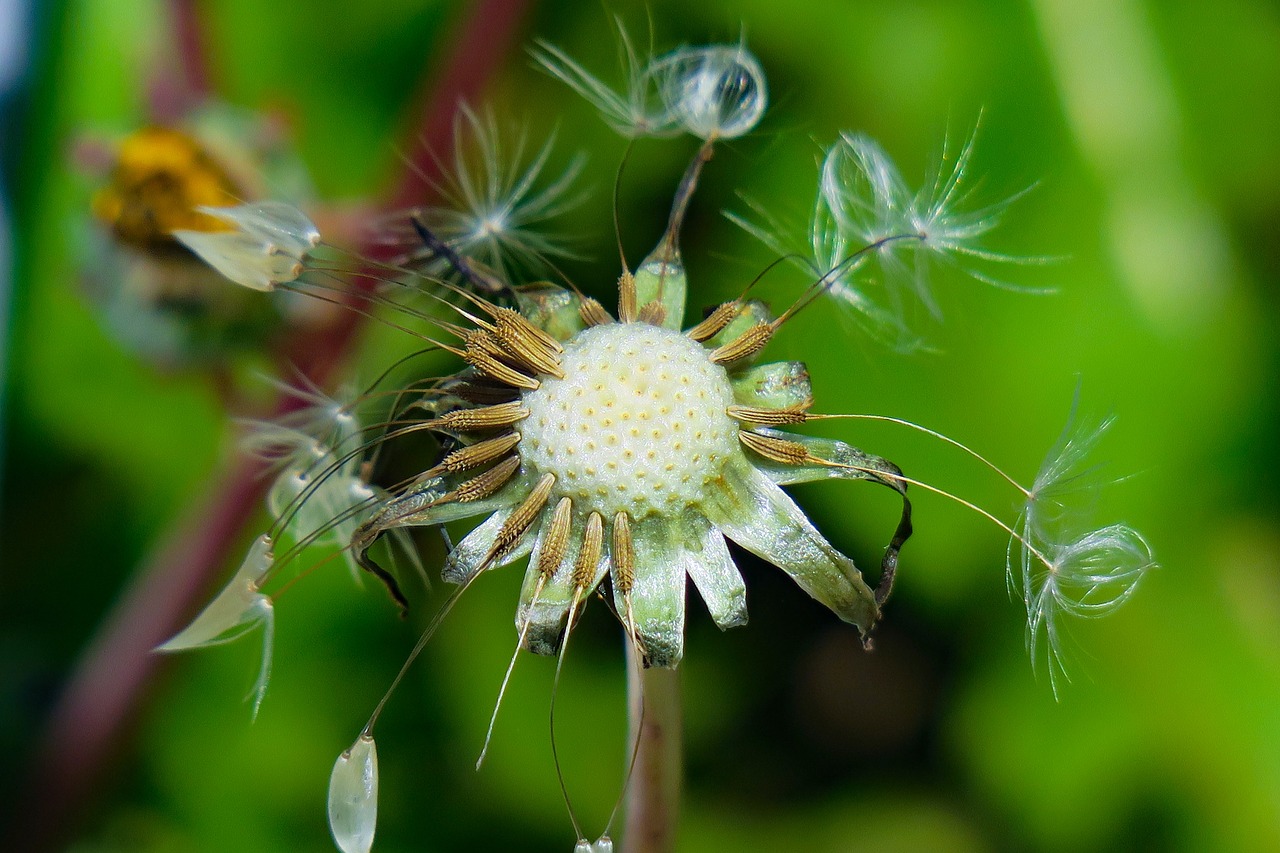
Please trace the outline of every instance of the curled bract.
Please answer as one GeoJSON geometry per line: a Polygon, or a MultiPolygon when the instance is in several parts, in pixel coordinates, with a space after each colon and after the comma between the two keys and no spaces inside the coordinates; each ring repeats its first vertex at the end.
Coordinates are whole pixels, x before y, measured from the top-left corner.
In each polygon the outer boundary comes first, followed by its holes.
{"type": "Polygon", "coordinates": [[[175,652],[207,647],[231,641],[261,625],[263,629],[263,651],[260,671],[251,694],[255,717],[263,697],[270,677],[274,630],[274,614],[271,599],[259,591],[259,585],[274,564],[271,539],[264,535],[254,542],[240,568],[224,588],[184,630],[157,648],[158,652],[175,652]]]}

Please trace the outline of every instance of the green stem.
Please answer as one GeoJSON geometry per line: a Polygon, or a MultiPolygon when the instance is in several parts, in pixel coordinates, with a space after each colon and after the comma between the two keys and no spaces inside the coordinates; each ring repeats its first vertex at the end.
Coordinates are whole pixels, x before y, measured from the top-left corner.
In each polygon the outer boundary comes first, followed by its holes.
{"type": "Polygon", "coordinates": [[[659,668],[642,669],[634,658],[636,651],[629,648],[629,676],[628,683],[632,740],[638,743],[635,765],[627,792],[625,824],[622,849],[629,853],[668,853],[675,850],[682,777],[683,747],[683,729],[680,678],[678,670],[659,668]]]}

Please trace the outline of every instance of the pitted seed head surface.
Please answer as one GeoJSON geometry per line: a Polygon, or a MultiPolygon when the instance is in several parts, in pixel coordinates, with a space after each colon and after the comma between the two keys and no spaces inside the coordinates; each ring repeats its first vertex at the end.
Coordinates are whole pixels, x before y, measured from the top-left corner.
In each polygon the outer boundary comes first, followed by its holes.
{"type": "Polygon", "coordinates": [[[530,415],[520,426],[522,460],[538,472],[555,474],[557,494],[573,498],[576,509],[600,511],[606,518],[622,510],[636,519],[655,512],[668,512],[699,502],[708,482],[718,477],[730,454],[739,452],[736,423],[725,414],[734,397],[725,369],[711,362],[706,347],[677,332],[641,322],[589,327],[566,344],[561,363],[565,379],[544,378],[539,388],[523,395],[530,415]]]}

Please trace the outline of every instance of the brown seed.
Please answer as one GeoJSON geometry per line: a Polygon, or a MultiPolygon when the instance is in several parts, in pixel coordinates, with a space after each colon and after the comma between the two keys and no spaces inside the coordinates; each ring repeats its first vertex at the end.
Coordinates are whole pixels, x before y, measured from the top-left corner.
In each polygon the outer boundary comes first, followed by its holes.
{"type": "Polygon", "coordinates": [[[466,503],[489,497],[501,488],[519,469],[521,461],[517,455],[504,460],[490,469],[458,486],[452,493],[452,499],[460,503],[466,503]]]}
{"type": "Polygon", "coordinates": [[[697,342],[703,342],[713,337],[721,331],[736,318],[741,308],[741,303],[735,300],[720,305],[703,320],[685,333],[697,342]]]}
{"type": "Polygon", "coordinates": [[[560,378],[565,377],[559,366],[560,360],[557,352],[543,346],[540,342],[518,331],[516,326],[501,325],[493,332],[502,349],[502,354],[506,359],[520,366],[529,366],[532,373],[543,373],[560,378]]]}
{"type": "Polygon", "coordinates": [[[561,564],[567,551],[571,526],[571,516],[572,504],[570,498],[564,496],[558,503],[544,537],[536,566],[539,576],[545,581],[549,581],[561,564]]]}
{"type": "Polygon", "coordinates": [[[762,407],[732,405],[727,408],[727,413],[731,418],[748,423],[770,426],[802,423],[808,419],[807,409],[810,404],[806,403],[777,409],[762,407]]]}
{"type": "Polygon", "coordinates": [[[437,465],[421,476],[427,478],[446,472],[455,473],[476,468],[494,461],[505,455],[517,446],[521,438],[520,433],[514,432],[482,441],[459,449],[449,454],[437,465]]]}
{"type": "Polygon", "coordinates": [[[463,335],[468,355],[480,354],[489,356],[530,375],[541,373],[563,378],[558,359],[554,354],[538,346],[530,346],[517,336],[505,335],[499,330],[493,333],[481,330],[470,330],[463,335]]]}
{"type": "Polygon", "coordinates": [[[458,410],[447,414],[434,421],[437,426],[445,429],[463,431],[486,429],[510,426],[529,416],[529,411],[520,402],[514,401],[485,407],[458,410]]]}
{"type": "Polygon", "coordinates": [[[506,364],[489,354],[468,349],[464,354],[465,359],[472,367],[491,378],[514,387],[529,390],[536,390],[540,384],[536,379],[506,364]]]}
{"type": "Polygon", "coordinates": [[[523,338],[530,346],[539,346],[553,354],[563,353],[563,348],[557,340],[546,332],[531,323],[517,311],[509,308],[496,308],[493,313],[496,327],[500,337],[505,333],[523,338]]]}
{"type": "Polygon", "coordinates": [[[580,303],[579,314],[584,323],[590,326],[605,325],[614,321],[598,300],[588,297],[580,303]]]}
{"type": "Polygon", "coordinates": [[[660,301],[655,300],[645,304],[639,311],[637,316],[637,320],[654,325],[661,325],[665,320],[667,315],[667,311],[665,307],[660,301]]]}
{"type": "Polygon", "coordinates": [[[516,544],[540,514],[547,501],[556,479],[553,474],[545,474],[530,493],[501,526],[495,538],[495,542],[481,564],[481,569],[494,560],[508,553],[516,544]]]}
{"type": "Polygon", "coordinates": [[[453,385],[449,389],[452,394],[466,402],[481,406],[510,402],[519,395],[519,390],[506,385],[478,377],[453,385]]]}
{"type": "Polygon", "coordinates": [[[589,515],[582,544],[578,554],[574,570],[573,582],[575,589],[584,589],[590,586],[595,576],[596,570],[601,558],[603,534],[602,527],[602,516],[597,512],[593,512],[589,515]]]}
{"type": "Polygon", "coordinates": [[[716,364],[729,364],[751,356],[757,353],[767,345],[775,330],[773,325],[768,323],[759,323],[749,328],[738,337],[713,351],[710,358],[716,364]]]}
{"type": "Polygon", "coordinates": [[[613,524],[611,558],[613,583],[618,592],[624,595],[629,594],[634,584],[635,571],[634,550],[630,527],[630,519],[626,512],[619,512],[614,517],[613,524]]]}
{"type": "Polygon", "coordinates": [[[800,465],[810,461],[810,455],[806,447],[800,443],[765,435],[748,430],[739,430],[739,438],[742,444],[751,450],[766,458],[779,463],[791,465],[800,465]]]}
{"type": "Polygon", "coordinates": [[[628,270],[624,270],[618,281],[619,293],[619,300],[618,305],[620,322],[630,323],[635,321],[637,316],[637,295],[636,284],[633,274],[628,270]]]}
{"type": "Polygon", "coordinates": [[[508,356],[494,334],[484,330],[477,329],[463,332],[462,337],[467,352],[486,354],[496,358],[508,356]]]}

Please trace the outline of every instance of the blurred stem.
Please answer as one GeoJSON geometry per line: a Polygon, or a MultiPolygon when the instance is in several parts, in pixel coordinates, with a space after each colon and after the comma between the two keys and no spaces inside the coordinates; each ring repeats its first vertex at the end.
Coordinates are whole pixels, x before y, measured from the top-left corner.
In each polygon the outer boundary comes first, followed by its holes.
{"type": "Polygon", "coordinates": [[[168,0],[166,7],[168,23],[167,31],[168,43],[164,61],[152,70],[147,84],[150,120],[166,124],[180,122],[209,98],[213,89],[213,73],[207,48],[208,30],[205,25],[203,3],[199,0],[168,0]]]}
{"type": "MultiPolygon", "coordinates": [[[[214,585],[243,535],[243,528],[259,508],[269,482],[263,461],[236,455],[178,518],[109,612],[70,675],[33,753],[33,766],[22,775],[25,798],[14,821],[0,833],[0,850],[38,851],[59,849],[105,774],[107,765],[118,755],[161,663],[151,650],[177,631],[214,585]]],[[[442,49],[423,96],[417,124],[411,128],[415,155],[387,196],[389,209],[430,200],[439,170],[439,152],[447,149],[459,104],[475,99],[514,43],[528,0],[476,0],[459,17],[458,25],[439,40],[442,49]]],[[[283,347],[283,357],[320,388],[330,385],[340,370],[361,326],[356,312],[343,312],[324,329],[305,328],[283,347]]],[[[276,401],[275,414],[284,414],[303,403],[288,394],[276,401]]],[[[356,279],[370,287],[371,276],[356,279]]]]}
{"type": "Polygon", "coordinates": [[[628,646],[628,686],[632,742],[638,742],[636,761],[627,791],[626,816],[622,847],[627,853],[668,853],[674,851],[683,771],[682,703],[679,670],[662,668],[645,668],[635,659],[637,654],[633,646],[628,646]]]}
{"type": "Polygon", "coordinates": [[[178,52],[178,59],[186,92],[194,102],[210,93],[212,87],[206,40],[207,30],[203,23],[199,0],[170,0],[170,13],[173,17],[172,27],[174,44],[172,48],[178,52]]]}

